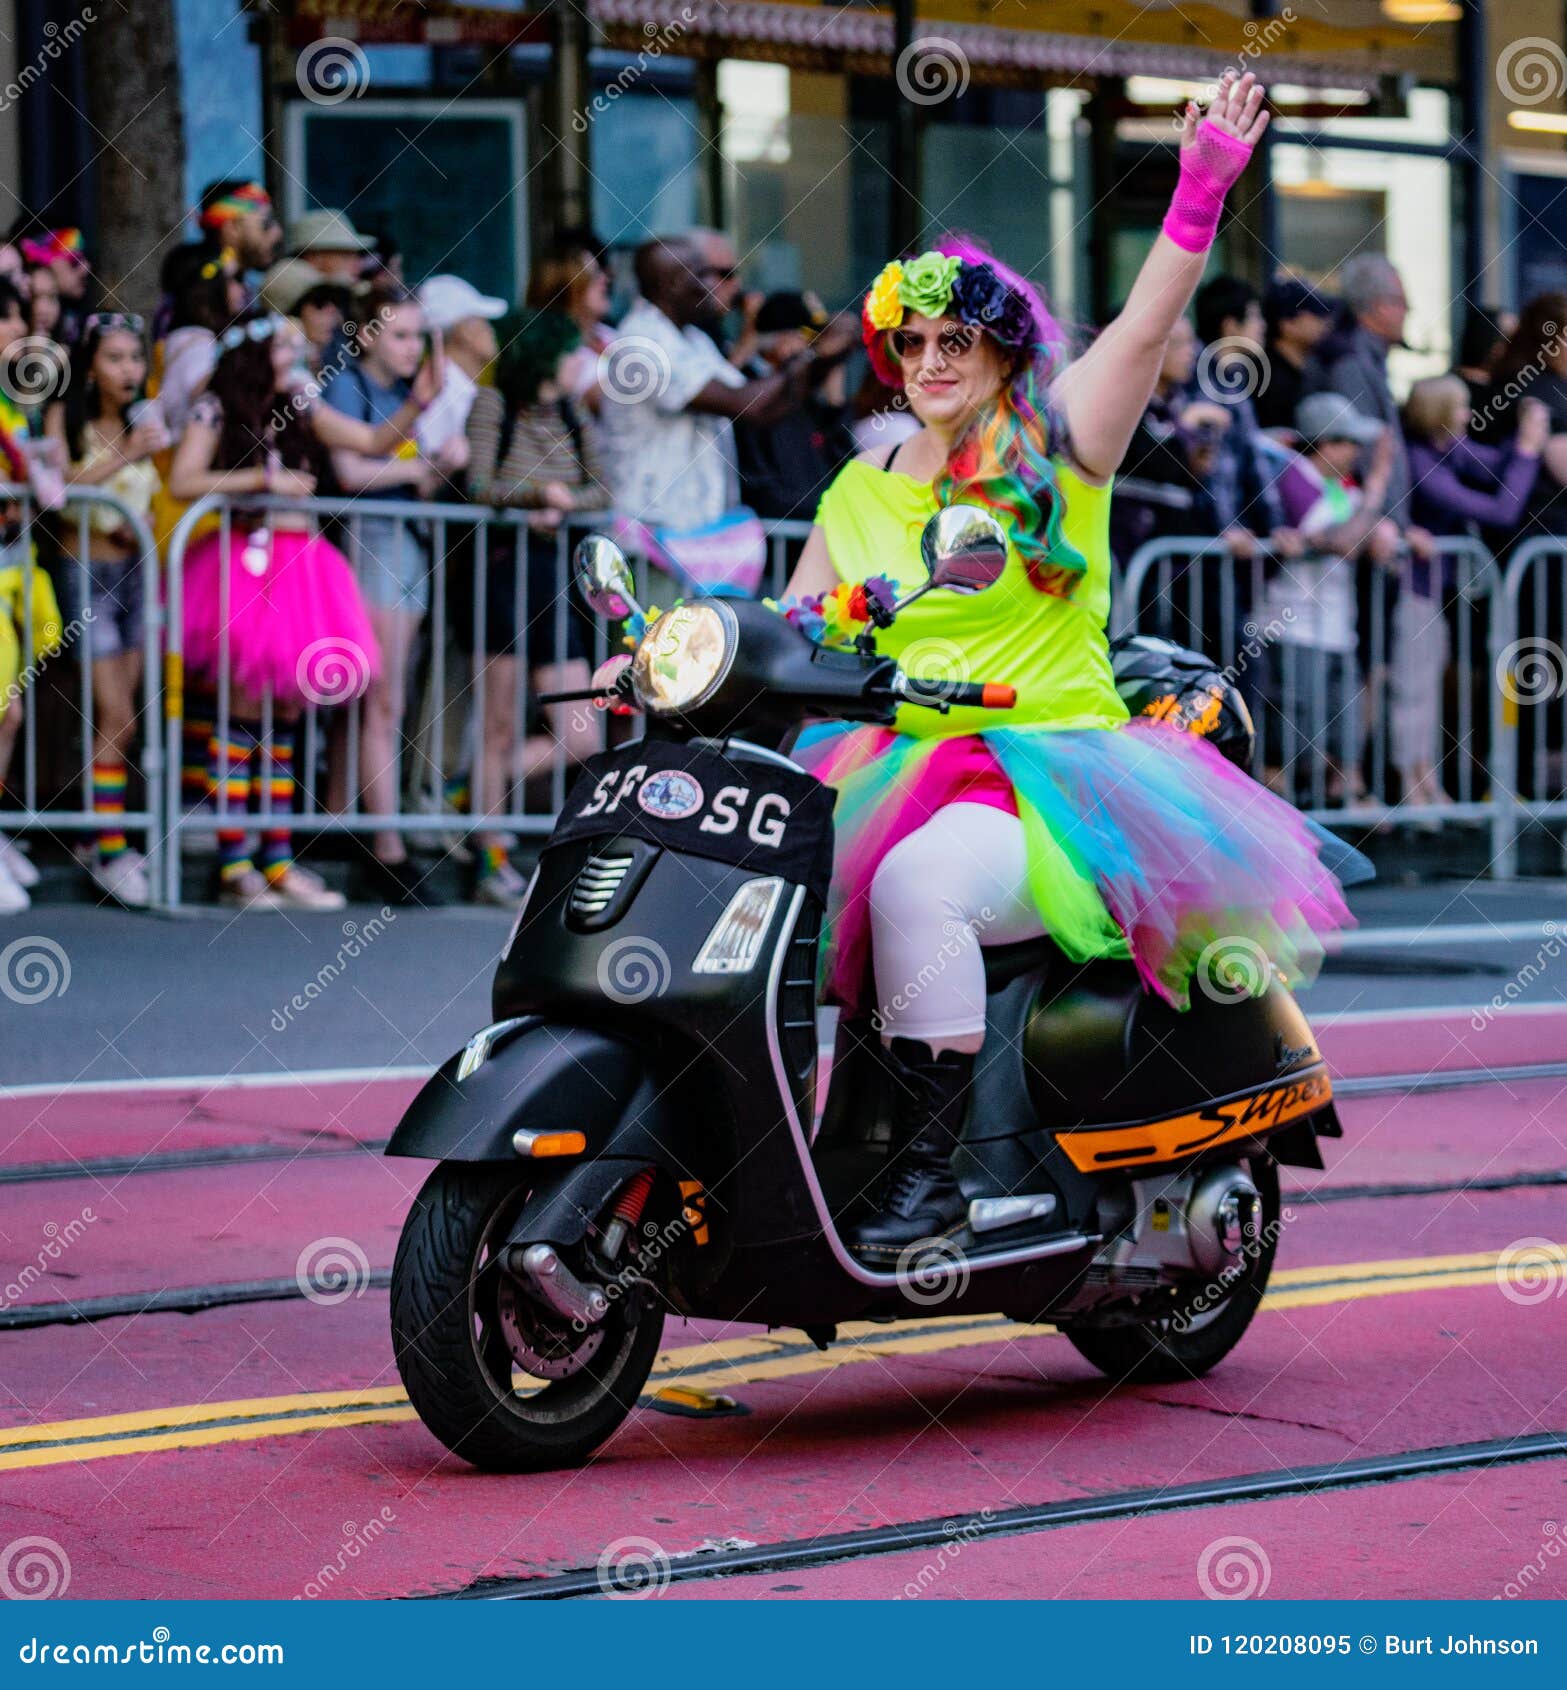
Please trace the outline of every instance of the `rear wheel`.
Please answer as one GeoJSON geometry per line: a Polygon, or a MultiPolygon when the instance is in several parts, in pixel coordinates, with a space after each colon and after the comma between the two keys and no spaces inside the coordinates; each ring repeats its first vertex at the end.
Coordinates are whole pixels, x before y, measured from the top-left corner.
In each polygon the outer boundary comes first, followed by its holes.
{"type": "Polygon", "coordinates": [[[1277,1246],[1280,1200],[1277,1165],[1268,1157],[1255,1157],[1248,1167],[1262,1201],[1256,1235],[1243,1252],[1239,1269],[1216,1298],[1214,1280],[1190,1289],[1174,1288],[1141,1322],[1098,1325],[1077,1322],[1063,1327],[1064,1334],[1083,1357],[1118,1384],[1168,1384],[1202,1377],[1227,1355],[1245,1334],[1265,1292],[1277,1246]]]}
{"type": "Polygon", "coordinates": [[[410,1399],[424,1424],[452,1451],[480,1468],[514,1473],[579,1464],[611,1435],[634,1407],[656,1359],[664,1312],[651,1287],[635,1283],[612,1301],[603,1321],[583,1328],[540,1307],[499,1263],[509,1229],[527,1194],[510,1169],[450,1162],[437,1167],[420,1192],[402,1232],[392,1274],[391,1319],[395,1358],[410,1399]]]}

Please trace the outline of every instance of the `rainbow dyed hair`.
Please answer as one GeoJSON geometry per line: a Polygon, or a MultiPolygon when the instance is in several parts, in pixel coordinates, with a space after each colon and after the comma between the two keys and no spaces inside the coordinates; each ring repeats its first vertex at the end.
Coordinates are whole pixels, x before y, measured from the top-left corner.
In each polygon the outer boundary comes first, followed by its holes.
{"type": "Polygon", "coordinates": [[[888,336],[910,310],[935,319],[946,315],[984,330],[1004,353],[1007,377],[996,399],[979,412],[955,443],[934,489],[941,504],[973,501],[993,511],[1005,522],[1033,585],[1042,592],[1069,598],[1086,569],[1086,559],[1066,540],[1062,525],[1064,506],[1051,456],[1060,449],[1065,428],[1048,401],[1048,390],[1060,365],[1065,336],[1034,286],[974,241],[949,235],[918,257],[891,263],[878,275],[862,305],[862,337],[876,376],[889,387],[904,387],[901,371],[888,346],[888,336]]]}

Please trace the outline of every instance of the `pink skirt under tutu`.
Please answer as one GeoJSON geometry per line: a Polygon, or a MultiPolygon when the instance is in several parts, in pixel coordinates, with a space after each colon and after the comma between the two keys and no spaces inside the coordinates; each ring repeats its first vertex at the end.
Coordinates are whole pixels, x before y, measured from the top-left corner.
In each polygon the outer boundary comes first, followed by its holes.
{"type": "Polygon", "coordinates": [[[259,575],[243,561],[250,535],[233,532],[224,560],[221,535],[210,533],[191,549],[186,559],[183,589],[183,621],[186,664],[192,674],[213,683],[219,672],[225,619],[232,681],[257,697],[269,688],[277,700],[297,704],[338,704],[360,695],[381,666],[379,648],[350,565],[339,550],[321,536],[286,529],[272,534],[268,545],[251,547],[253,561],[265,550],[266,568],[259,575]],[[226,573],[228,598],[226,608],[221,595],[226,573]]]}

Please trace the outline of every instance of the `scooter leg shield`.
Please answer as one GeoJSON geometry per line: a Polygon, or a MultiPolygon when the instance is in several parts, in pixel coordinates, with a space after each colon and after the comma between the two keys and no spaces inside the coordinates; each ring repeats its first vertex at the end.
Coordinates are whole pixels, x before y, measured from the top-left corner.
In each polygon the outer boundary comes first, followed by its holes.
{"type": "Polygon", "coordinates": [[[407,1109],[389,1143],[386,1154],[445,1161],[529,1164],[513,1142],[519,1127],[531,1133],[581,1132],[586,1137],[585,1157],[608,1151],[611,1138],[633,1123],[642,1112],[657,1114],[656,1093],[643,1055],[632,1043],[598,1031],[525,1019],[484,1028],[432,1076],[407,1109]]]}

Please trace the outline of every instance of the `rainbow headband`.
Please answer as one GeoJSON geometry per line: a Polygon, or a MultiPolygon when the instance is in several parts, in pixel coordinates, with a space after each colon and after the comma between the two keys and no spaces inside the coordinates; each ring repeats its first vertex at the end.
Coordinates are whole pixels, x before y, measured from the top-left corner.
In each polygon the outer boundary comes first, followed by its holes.
{"type": "Polygon", "coordinates": [[[213,230],[219,228],[223,223],[240,216],[269,209],[271,205],[270,197],[259,183],[249,182],[216,200],[199,214],[198,222],[203,229],[213,230]]]}
{"type": "Polygon", "coordinates": [[[29,263],[42,266],[59,259],[65,259],[84,267],[88,264],[80,229],[72,227],[48,230],[40,240],[24,239],[21,243],[23,255],[29,263]]]}
{"type": "Polygon", "coordinates": [[[933,249],[909,259],[889,262],[877,276],[862,304],[862,338],[877,376],[890,387],[902,385],[897,366],[885,347],[884,336],[902,324],[908,311],[934,319],[948,316],[982,329],[1010,350],[1021,351],[1038,338],[1032,312],[1025,298],[986,262],[971,263],[933,249]]]}

